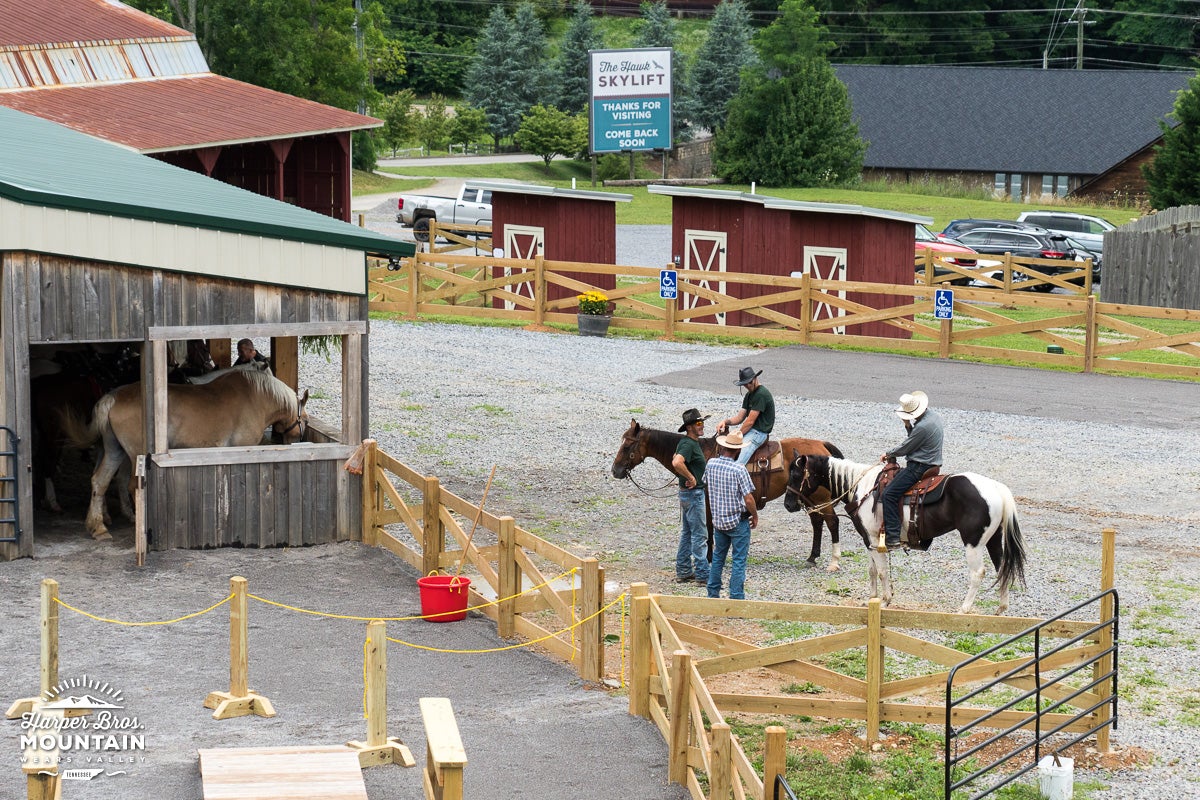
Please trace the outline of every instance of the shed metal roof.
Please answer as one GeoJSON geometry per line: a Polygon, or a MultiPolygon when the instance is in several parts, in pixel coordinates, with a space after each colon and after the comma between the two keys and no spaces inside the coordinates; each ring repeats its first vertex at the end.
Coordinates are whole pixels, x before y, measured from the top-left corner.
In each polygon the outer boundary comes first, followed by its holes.
{"type": "Polygon", "coordinates": [[[54,0],[50,2],[39,2],[28,0],[0,0],[0,47],[109,40],[162,37],[192,37],[190,32],[131,8],[115,0],[54,0]]]}
{"type": "Polygon", "coordinates": [[[1185,89],[1194,72],[1119,70],[1047,70],[993,67],[834,65],[837,76],[846,85],[860,136],[869,143],[863,166],[868,168],[1087,175],[1101,174],[1162,136],[1158,123],[1172,111],[1177,93],[1185,89]]]}
{"type": "Polygon", "coordinates": [[[85,211],[93,213],[344,248],[388,256],[412,256],[416,250],[414,245],[247,191],[156,160],[34,116],[0,107],[0,180],[0,196],[28,205],[85,211]]]}
{"type": "Polygon", "coordinates": [[[709,188],[653,184],[646,187],[649,193],[672,196],[705,198],[717,200],[737,201],[759,204],[768,209],[863,216],[918,224],[932,224],[932,218],[918,215],[857,205],[799,201],[779,198],[761,194],[709,188]]]}
{"type": "Polygon", "coordinates": [[[585,190],[569,189],[536,184],[478,180],[473,179],[465,181],[466,187],[483,189],[495,192],[505,192],[509,193],[559,197],[575,199],[615,202],[631,202],[633,195],[627,194],[585,190]]]}

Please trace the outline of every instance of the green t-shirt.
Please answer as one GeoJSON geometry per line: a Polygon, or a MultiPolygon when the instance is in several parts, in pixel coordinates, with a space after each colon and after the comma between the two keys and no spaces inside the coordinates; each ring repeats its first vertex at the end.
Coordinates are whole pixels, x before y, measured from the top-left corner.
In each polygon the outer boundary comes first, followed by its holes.
{"type": "Polygon", "coordinates": [[[765,387],[760,385],[754,391],[750,392],[744,397],[742,407],[748,413],[755,410],[759,411],[759,415],[754,422],[753,429],[769,434],[773,429],[775,418],[775,405],[772,395],[765,387]]]}
{"type": "MultiPolygon", "coordinates": [[[[704,489],[703,479],[706,462],[699,442],[685,435],[676,448],[675,453],[683,456],[688,471],[694,476],[697,484],[692,488],[704,489]]],[[[686,488],[684,479],[680,477],[678,486],[682,489],[686,488]]]]}

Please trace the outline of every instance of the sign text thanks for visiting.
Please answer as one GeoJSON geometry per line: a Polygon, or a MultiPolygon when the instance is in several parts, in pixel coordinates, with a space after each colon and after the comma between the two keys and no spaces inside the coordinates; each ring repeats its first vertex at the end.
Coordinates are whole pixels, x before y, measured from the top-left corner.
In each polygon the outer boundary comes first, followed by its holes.
{"type": "Polygon", "coordinates": [[[589,51],[591,81],[590,104],[590,152],[595,153],[670,149],[672,120],[671,104],[672,52],[671,48],[646,48],[642,49],[589,51]]]}

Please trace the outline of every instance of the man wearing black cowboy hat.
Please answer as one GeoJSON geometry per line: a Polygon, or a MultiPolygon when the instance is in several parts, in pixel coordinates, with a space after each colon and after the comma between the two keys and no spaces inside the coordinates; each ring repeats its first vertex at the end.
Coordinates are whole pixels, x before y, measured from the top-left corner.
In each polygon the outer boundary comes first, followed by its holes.
{"type": "Polygon", "coordinates": [[[742,367],[735,385],[746,388],[741,410],[734,416],[721,422],[717,428],[717,433],[723,435],[734,426],[738,426],[746,445],[738,455],[737,461],[744,465],[748,464],[755,451],[766,441],[773,428],[775,417],[775,405],[772,394],[758,381],[758,376],[762,374],[762,370],[755,372],[752,367],[742,367]]]}
{"type": "Polygon", "coordinates": [[[707,555],[708,536],[704,476],[706,461],[699,442],[707,416],[702,416],[696,408],[690,408],[683,413],[683,423],[678,430],[685,435],[678,444],[671,463],[673,471],[679,476],[679,498],[681,513],[681,531],[676,560],[676,581],[681,583],[693,581],[703,584],[708,582],[709,566],[707,555]]]}

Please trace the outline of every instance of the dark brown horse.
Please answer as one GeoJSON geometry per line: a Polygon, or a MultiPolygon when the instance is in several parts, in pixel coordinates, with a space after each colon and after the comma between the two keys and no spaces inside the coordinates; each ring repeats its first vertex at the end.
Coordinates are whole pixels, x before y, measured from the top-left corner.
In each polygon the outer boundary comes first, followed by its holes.
{"type": "MultiPolygon", "coordinates": [[[[613,477],[620,479],[631,478],[631,471],[648,458],[658,461],[674,476],[671,463],[676,447],[685,434],[643,427],[634,419],[625,433],[612,466],[613,477]]],[[[815,566],[821,554],[821,526],[823,521],[830,533],[833,553],[827,571],[834,572],[840,569],[840,547],[837,517],[831,503],[810,515],[813,527],[812,547],[807,562],[815,566]]],[[[803,454],[840,456],[840,450],[833,444],[814,439],[788,438],[779,440],[785,460],[793,451],[803,454]]],[[[764,491],[760,477],[752,472],[756,491],[756,499],[761,499],[760,504],[783,496],[789,483],[786,459],[782,469],[769,472],[764,491]]],[[[705,458],[710,459],[718,455],[714,436],[699,439],[705,458]]],[[[712,534],[710,522],[709,543],[711,552],[712,534]]]]}

